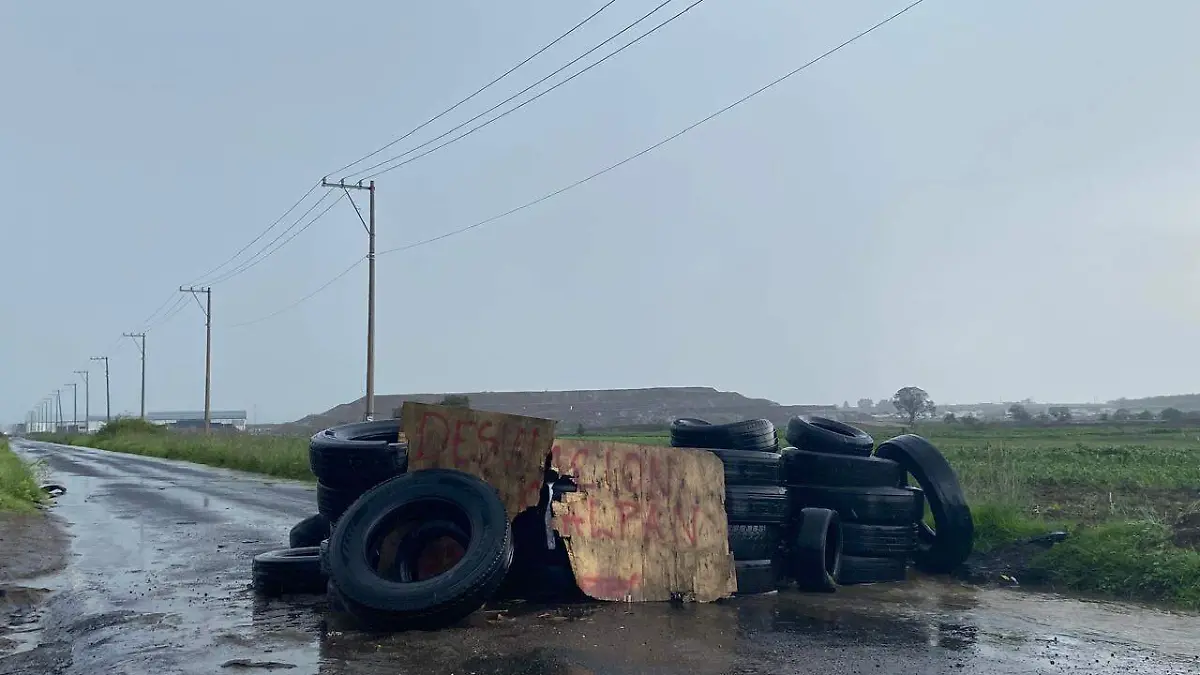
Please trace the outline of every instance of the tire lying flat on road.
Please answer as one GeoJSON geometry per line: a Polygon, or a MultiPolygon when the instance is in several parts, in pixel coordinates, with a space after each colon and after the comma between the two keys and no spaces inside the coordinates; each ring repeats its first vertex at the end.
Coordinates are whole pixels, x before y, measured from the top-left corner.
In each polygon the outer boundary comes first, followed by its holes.
{"type": "Polygon", "coordinates": [[[789,509],[788,490],[781,486],[753,486],[733,485],[726,487],[725,509],[729,522],[739,524],[784,524],[787,520],[789,509]]]}
{"type": "Polygon", "coordinates": [[[504,579],[513,561],[513,539],[507,513],[495,489],[472,475],[451,470],[431,469],[396,477],[364,493],[335,525],[326,556],[331,579],[349,614],[368,626],[394,630],[443,628],[467,617],[491,598],[504,579]],[[460,560],[441,574],[417,581],[403,582],[403,564],[380,571],[383,540],[429,520],[452,522],[470,537],[460,560]]]}
{"type": "Polygon", "coordinates": [[[949,573],[965,561],[973,549],[974,532],[972,515],[956,474],[940,451],[927,440],[914,434],[905,434],[886,441],[879,446],[878,456],[896,461],[912,476],[924,491],[936,526],[932,529],[920,519],[917,532],[918,542],[912,558],[918,568],[931,573],[949,573]]]}
{"type": "Polygon", "coordinates": [[[673,422],[670,428],[671,443],[673,447],[744,450],[766,452],[775,452],[778,448],[778,440],[774,425],[767,419],[753,419],[723,424],[710,424],[703,420],[685,418],[673,422]]]}
{"type": "Polygon", "coordinates": [[[252,578],[254,589],[265,596],[277,596],[287,594],[317,594],[325,592],[327,585],[327,576],[321,571],[318,547],[312,547],[280,549],[265,552],[255,556],[252,561],[252,578]]]}
{"type": "Polygon", "coordinates": [[[792,512],[797,513],[801,508],[814,507],[826,508],[836,511],[844,522],[877,524],[882,525],[911,525],[919,520],[923,514],[924,503],[922,490],[912,487],[838,488],[804,485],[787,487],[787,491],[792,504],[792,512]]]}
{"type": "Polygon", "coordinates": [[[821,453],[860,456],[869,456],[874,446],[874,439],[862,430],[839,421],[818,416],[804,415],[789,419],[785,437],[788,443],[802,450],[821,453]]]}
{"type": "Polygon", "coordinates": [[[735,560],[755,560],[772,559],[779,551],[781,540],[781,526],[777,525],[749,524],[738,524],[730,523],[728,527],[728,534],[730,550],[735,560]]]}
{"type": "Polygon", "coordinates": [[[707,449],[723,461],[726,485],[779,485],[782,477],[782,457],[779,453],[749,450],[707,449]]]}
{"type": "Polygon", "coordinates": [[[855,523],[842,523],[843,553],[847,555],[856,556],[909,559],[916,549],[917,527],[915,523],[907,525],[879,525],[855,523]]]}
{"type": "Polygon", "coordinates": [[[801,450],[793,446],[781,450],[784,482],[789,485],[818,485],[828,487],[893,487],[903,484],[904,471],[897,462],[879,457],[824,453],[801,450]]]}

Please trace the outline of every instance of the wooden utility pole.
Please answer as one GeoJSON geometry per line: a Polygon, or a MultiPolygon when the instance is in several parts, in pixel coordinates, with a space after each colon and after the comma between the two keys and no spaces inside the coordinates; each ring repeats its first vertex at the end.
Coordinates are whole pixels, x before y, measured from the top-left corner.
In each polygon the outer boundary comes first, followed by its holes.
{"type": "Polygon", "coordinates": [[[82,377],[85,385],[85,405],[84,428],[84,433],[88,433],[90,430],[90,393],[89,370],[76,370],[74,372],[82,377]]]}
{"type": "Polygon", "coordinates": [[[54,432],[57,433],[61,428],[63,420],[62,417],[61,389],[55,390],[56,411],[54,432]]]}
{"type": "Polygon", "coordinates": [[[374,348],[375,326],[375,197],[375,184],[373,180],[364,186],[360,180],[357,184],[347,184],[344,179],[336,183],[329,182],[326,177],[321,183],[323,187],[344,189],[368,235],[368,303],[366,365],[366,388],[364,421],[374,421],[374,380],[375,352],[374,348]],[[369,191],[369,220],[364,220],[361,213],[348,192],[352,189],[369,191]]]}
{"type": "Polygon", "coordinates": [[[130,333],[124,333],[123,336],[133,338],[139,349],[141,356],[141,391],[140,416],[143,421],[146,419],[145,398],[146,352],[145,340],[146,334],[143,332],[138,334],[130,333]],[[137,342],[140,338],[140,343],[137,342]]]}
{"type": "Polygon", "coordinates": [[[97,357],[91,357],[90,360],[95,361],[103,361],[104,365],[105,377],[106,415],[106,423],[111,422],[110,384],[109,369],[109,361],[107,356],[101,356],[97,357]]]}
{"type": "Polygon", "coordinates": [[[190,293],[198,303],[205,316],[206,338],[205,371],[204,420],[206,434],[211,433],[211,318],[211,287],[200,288],[194,287],[185,288],[181,286],[179,290],[184,293],[190,293]],[[200,304],[199,296],[202,292],[206,297],[205,303],[200,304]]]}

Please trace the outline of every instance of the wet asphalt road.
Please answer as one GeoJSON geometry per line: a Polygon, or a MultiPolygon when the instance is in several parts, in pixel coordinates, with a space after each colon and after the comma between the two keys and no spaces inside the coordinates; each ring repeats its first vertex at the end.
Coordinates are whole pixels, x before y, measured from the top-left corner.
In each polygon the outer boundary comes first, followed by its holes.
{"type": "Polygon", "coordinates": [[[848,588],[828,597],[788,593],[693,606],[601,604],[562,608],[516,604],[480,611],[463,627],[438,632],[379,635],[362,634],[328,611],[323,598],[297,598],[291,602],[258,600],[249,589],[250,557],[285,544],[289,527],[316,509],[310,486],[175,462],[18,440],[14,447],[27,458],[43,461],[54,480],[68,487],[53,511],[65,521],[73,541],[65,571],[22,583],[55,591],[40,611],[41,630],[22,634],[25,652],[0,659],[0,673],[143,674],[260,672],[342,674],[370,673],[512,675],[878,673],[892,675],[1068,673],[1175,674],[1200,672],[1200,617],[1004,590],[982,590],[925,578],[898,585],[848,588]]]}

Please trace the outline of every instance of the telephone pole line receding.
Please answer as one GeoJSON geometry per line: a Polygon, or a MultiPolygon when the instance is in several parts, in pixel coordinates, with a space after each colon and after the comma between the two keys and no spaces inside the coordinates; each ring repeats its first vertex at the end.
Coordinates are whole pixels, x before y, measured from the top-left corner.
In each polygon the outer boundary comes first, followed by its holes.
{"type": "Polygon", "coordinates": [[[133,338],[140,351],[141,357],[141,387],[140,418],[144,421],[146,416],[145,405],[146,350],[145,339],[146,335],[144,331],[141,333],[123,333],[123,336],[133,338]],[[137,342],[140,338],[140,343],[137,342]]]}
{"type": "Polygon", "coordinates": [[[54,430],[57,434],[61,429],[63,421],[62,416],[61,390],[55,390],[56,411],[55,420],[55,425],[54,430]]]}
{"type": "Polygon", "coordinates": [[[107,356],[101,356],[97,357],[90,357],[90,360],[95,361],[103,361],[105,374],[105,387],[106,409],[106,424],[111,421],[110,385],[109,368],[109,360],[107,356]]]}
{"type": "Polygon", "coordinates": [[[73,410],[72,425],[74,428],[73,434],[78,432],[78,385],[74,381],[63,386],[72,387],[73,393],[73,410]]]}
{"type": "Polygon", "coordinates": [[[370,181],[368,185],[363,185],[361,180],[356,184],[347,184],[343,178],[340,182],[333,183],[324,178],[321,183],[323,187],[344,189],[368,235],[368,302],[366,368],[365,421],[374,421],[374,377],[375,355],[374,345],[375,327],[375,197],[376,193],[374,180],[370,181]],[[361,213],[350,195],[350,189],[369,191],[369,220],[364,220],[361,213]]]}
{"type": "Polygon", "coordinates": [[[206,297],[206,301],[199,306],[205,315],[206,339],[205,372],[204,421],[206,434],[211,433],[211,318],[211,287],[200,288],[196,287],[186,287],[181,286],[179,290],[183,293],[190,293],[199,304],[199,294],[203,293],[206,297]]]}
{"type": "Polygon", "coordinates": [[[90,430],[90,384],[89,371],[85,370],[76,370],[74,372],[82,377],[85,385],[85,404],[84,427],[84,433],[88,433],[90,430]]]}

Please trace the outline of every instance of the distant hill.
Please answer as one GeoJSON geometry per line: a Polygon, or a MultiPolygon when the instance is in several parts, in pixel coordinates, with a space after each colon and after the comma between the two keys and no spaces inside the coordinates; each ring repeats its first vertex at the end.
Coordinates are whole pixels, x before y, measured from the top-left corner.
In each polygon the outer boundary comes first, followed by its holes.
{"type": "MultiPolygon", "coordinates": [[[[606,429],[644,425],[665,424],[678,417],[698,417],[717,423],[749,418],[766,418],[781,426],[792,416],[809,413],[838,414],[834,405],[801,405],[785,406],[771,400],[747,397],[735,392],[723,392],[707,387],[664,387],[643,389],[592,390],[527,392],[466,392],[472,408],[496,412],[525,415],[558,420],[560,428],[573,430],[580,424],[592,429],[606,429]]],[[[365,410],[365,399],[361,398],[318,414],[310,415],[290,423],[275,426],[270,430],[275,433],[312,433],[334,425],[361,420],[365,410]]],[[[376,395],[375,406],[377,419],[392,416],[404,402],[438,403],[446,394],[408,394],[404,395],[376,395]]]]}

